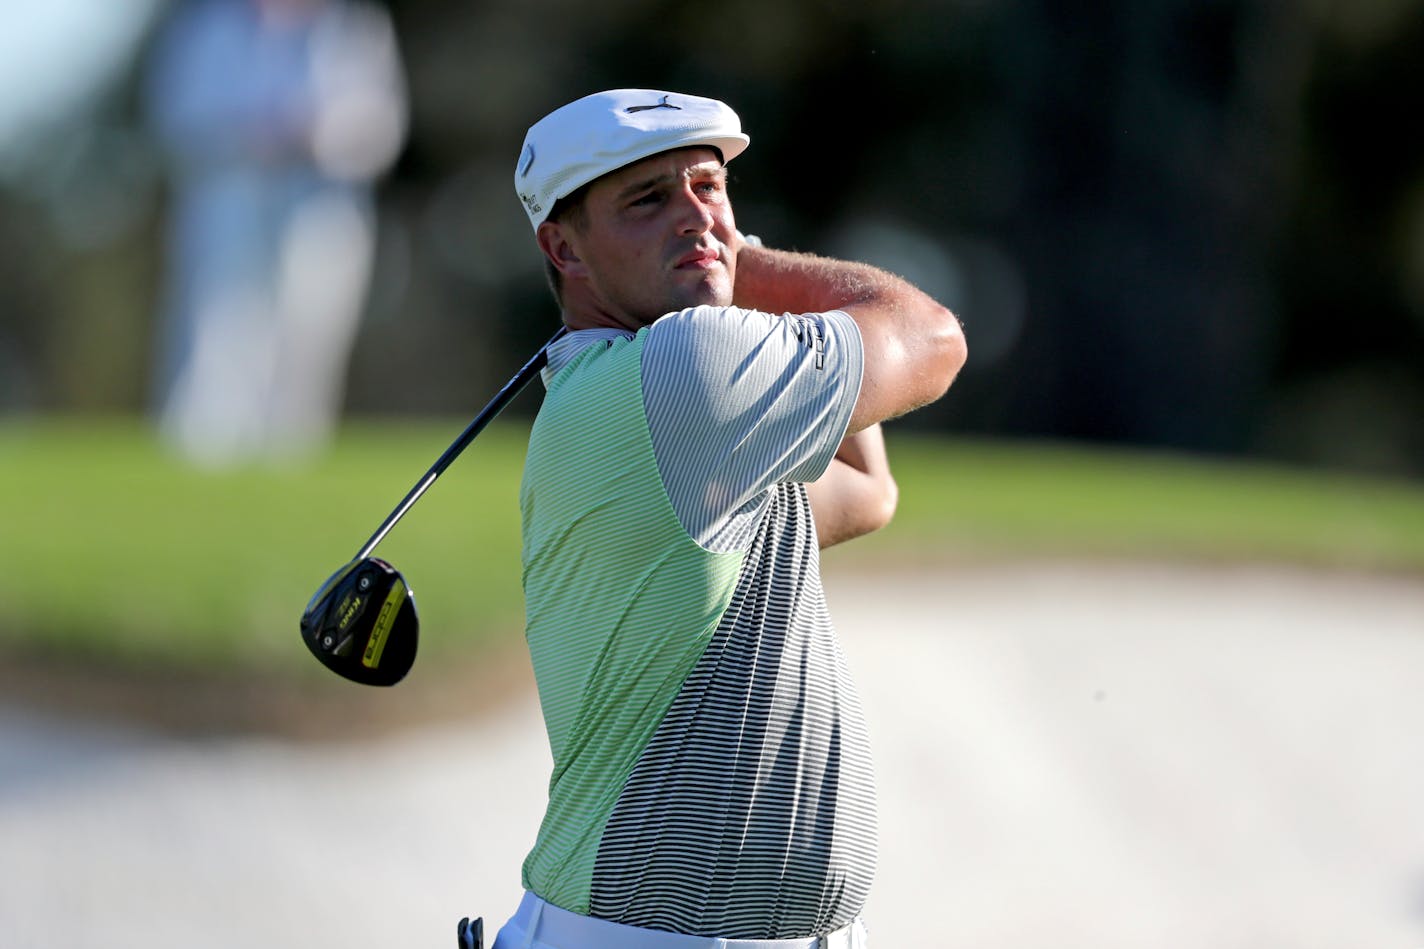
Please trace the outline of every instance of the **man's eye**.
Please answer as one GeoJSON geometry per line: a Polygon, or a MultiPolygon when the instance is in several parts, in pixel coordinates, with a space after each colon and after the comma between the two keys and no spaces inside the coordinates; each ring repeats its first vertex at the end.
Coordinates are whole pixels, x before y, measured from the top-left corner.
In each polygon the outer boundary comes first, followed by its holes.
{"type": "Polygon", "coordinates": [[[660,199],[660,194],[657,192],[650,192],[650,193],[640,196],[630,202],[630,206],[646,206],[656,204],[660,199]]]}

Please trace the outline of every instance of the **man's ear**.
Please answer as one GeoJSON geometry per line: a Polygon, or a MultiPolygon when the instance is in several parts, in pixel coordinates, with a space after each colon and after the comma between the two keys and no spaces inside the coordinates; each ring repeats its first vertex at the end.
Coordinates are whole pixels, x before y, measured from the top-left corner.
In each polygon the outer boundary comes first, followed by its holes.
{"type": "Polygon", "coordinates": [[[587,269],[579,254],[577,246],[577,235],[570,226],[563,222],[544,221],[539,226],[536,233],[536,240],[542,252],[558,271],[564,280],[579,279],[586,276],[587,269]]]}

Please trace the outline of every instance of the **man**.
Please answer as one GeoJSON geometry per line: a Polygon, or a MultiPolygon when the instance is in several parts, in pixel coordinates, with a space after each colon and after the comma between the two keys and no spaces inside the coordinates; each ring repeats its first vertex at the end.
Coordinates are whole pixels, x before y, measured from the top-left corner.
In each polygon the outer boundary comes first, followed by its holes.
{"type": "MultiPolygon", "coordinates": [[[[724,166],[749,144],[732,109],[713,100],[641,89],[591,95],[555,111],[530,129],[514,177],[570,331],[550,349],[545,400],[532,431],[521,493],[527,634],[554,763],[545,818],[522,872],[526,896],[495,947],[635,947],[864,946],[862,910],[876,863],[874,798],[866,728],[820,589],[818,550],[886,524],[897,501],[878,424],[942,396],[966,356],[958,322],[946,309],[899,279],[871,267],[751,246],[736,228],[724,166]]],[[[813,172],[834,177],[832,142],[813,172]]]]}

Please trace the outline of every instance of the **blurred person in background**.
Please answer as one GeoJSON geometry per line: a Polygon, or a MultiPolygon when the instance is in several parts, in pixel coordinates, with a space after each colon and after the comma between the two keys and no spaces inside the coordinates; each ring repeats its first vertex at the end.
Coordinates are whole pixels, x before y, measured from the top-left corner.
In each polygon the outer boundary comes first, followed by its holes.
{"type": "Polygon", "coordinates": [[[369,284],[375,246],[374,181],[395,162],[408,124],[405,84],[393,28],[384,10],[358,0],[191,0],[178,4],[156,41],[148,79],[148,112],[170,168],[171,193],[166,286],[155,390],[160,429],[166,440],[194,462],[215,465],[299,457],[319,449],[330,435],[340,411],[346,367],[369,284]]]}

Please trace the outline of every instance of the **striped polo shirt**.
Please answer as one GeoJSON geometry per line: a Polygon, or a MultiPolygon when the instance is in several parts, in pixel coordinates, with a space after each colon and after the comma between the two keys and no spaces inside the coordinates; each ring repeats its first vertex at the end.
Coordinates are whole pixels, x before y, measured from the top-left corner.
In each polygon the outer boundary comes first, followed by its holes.
{"type": "Polygon", "coordinates": [[[776,316],[734,308],[699,307],[666,316],[635,334],[600,329],[572,333],[554,345],[544,376],[547,394],[532,429],[521,492],[526,631],[553,760],[546,814],[522,872],[525,888],[564,909],[629,925],[689,934],[746,939],[804,938],[837,929],[861,912],[874,873],[876,850],[874,789],[865,722],[821,592],[817,538],[804,484],[825,472],[847,427],[861,379],[862,350],[855,324],[845,313],[776,316]]]}

